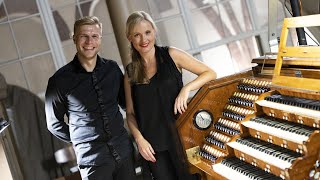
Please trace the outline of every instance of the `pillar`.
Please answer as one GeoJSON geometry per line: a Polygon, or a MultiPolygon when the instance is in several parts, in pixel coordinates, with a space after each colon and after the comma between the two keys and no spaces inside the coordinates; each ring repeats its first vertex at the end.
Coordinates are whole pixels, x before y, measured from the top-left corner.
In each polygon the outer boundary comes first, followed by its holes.
{"type": "Polygon", "coordinates": [[[119,50],[122,63],[124,67],[128,64],[131,60],[129,53],[129,45],[130,45],[126,37],[125,31],[127,18],[130,14],[130,0],[106,0],[110,17],[114,32],[116,40],[119,50]]]}

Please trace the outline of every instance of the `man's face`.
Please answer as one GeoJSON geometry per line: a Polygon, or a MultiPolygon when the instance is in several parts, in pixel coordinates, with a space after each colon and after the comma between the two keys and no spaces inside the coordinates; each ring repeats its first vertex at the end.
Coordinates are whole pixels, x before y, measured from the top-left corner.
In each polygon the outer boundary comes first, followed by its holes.
{"type": "Polygon", "coordinates": [[[96,56],[100,49],[101,43],[101,28],[97,25],[83,25],[79,27],[79,28],[75,33],[73,37],[74,42],[76,46],[78,58],[82,61],[88,61],[95,60],[96,56]]]}

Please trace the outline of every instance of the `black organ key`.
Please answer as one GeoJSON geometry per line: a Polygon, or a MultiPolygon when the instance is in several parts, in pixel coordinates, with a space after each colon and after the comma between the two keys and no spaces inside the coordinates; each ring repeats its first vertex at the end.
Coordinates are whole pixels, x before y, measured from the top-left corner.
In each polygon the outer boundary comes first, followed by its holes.
{"type": "Polygon", "coordinates": [[[261,140],[255,139],[251,137],[247,137],[249,138],[239,138],[235,141],[237,142],[252,148],[264,153],[272,156],[285,161],[292,163],[296,158],[301,156],[300,154],[294,151],[275,145],[271,143],[266,142],[261,140]]]}
{"type": "Polygon", "coordinates": [[[214,161],[218,158],[217,157],[209,153],[204,150],[200,150],[199,153],[199,155],[213,162],[216,162],[214,161]]]}
{"type": "Polygon", "coordinates": [[[225,149],[226,148],[224,142],[221,142],[221,141],[209,136],[208,135],[205,139],[206,141],[223,149],[225,149]]]}
{"type": "Polygon", "coordinates": [[[219,122],[215,124],[214,127],[219,130],[223,132],[227,133],[231,135],[239,134],[240,132],[240,131],[226,126],[223,124],[219,122]]]}
{"type": "MultiPolygon", "coordinates": [[[[281,178],[274,175],[265,171],[246,162],[242,161],[235,157],[231,157],[223,160],[221,163],[222,164],[227,167],[236,171],[252,179],[260,180],[261,179],[266,180],[264,179],[277,180],[281,180],[281,178]]],[[[232,173],[231,171],[230,173],[232,173]]]]}
{"type": "Polygon", "coordinates": [[[228,118],[229,118],[239,121],[243,120],[245,117],[245,115],[242,115],[234,112],[232,111],[227,110],[223,111],[222,115],[228,118]]]}
{"type": "Polygon", "coordinates": [[[295,122],[286,121],[279,119],[271,117],[263,116],[258,116],[260,117],[255,117],[250,119],[250,121],[254,121],[254,122],[258,123],[285,131],[293,133],[300,135],[309,136],[316,130],[317,130],[316,128],[307,126],[305,125],[294,123],[295,122]]]}
{"type": "Polygon", "coordinates": [[[229,103],[234,104],[238,104],[243,106],[252,107],[253,107],[254,104],[253,101],[247,99],[234,96],[233,96],[229,98],[228,101],[229,103]]]}
{"type": "Polygon", "coordinates": [[[276,94],[278,95],[273,95],[266,97],[265,96],[265,100],[269,101],[283,104],[293,106],[309,109],[319,111],[320,109],[320,101],[318,100],[308,99],[304,98],[292,97],[293,96],[280,95],[276,94]]]}

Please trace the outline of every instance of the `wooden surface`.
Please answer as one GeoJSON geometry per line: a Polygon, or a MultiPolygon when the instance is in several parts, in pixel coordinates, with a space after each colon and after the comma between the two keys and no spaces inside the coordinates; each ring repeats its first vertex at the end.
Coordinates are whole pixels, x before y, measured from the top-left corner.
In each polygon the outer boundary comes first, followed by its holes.
{"type": "MultiPolygon", "coordinates": [[[[302,78],[320,79],[320,59],[318,60],[312,59],[304,59],[304,60],[292,58],[285,58],[284,56],[280,73],[280,76],[288,76],[302,78]]],[[[269,57],[271,56],[260,56],[262,57],[254,58],[251,63],[255,63],[258,65],[252,68],[254,76],[257,77],[266,78],[270,78],[270,80],[273,76],[277,57],[275,56],[269,57]]]]}
{"type": "MultiPolygon", "coordinates": [[[[244,78],[251,77],[253,72],[249,71],[247,72],[238,74],[226,77],[212,81],[203,86],[198,92],[188,105],[188,110],[179,117],[176,123],[184,149],[187,150],[203,144],[205,138],[213,128],[213,126],[206,130],[200,130],[196,128],[193,124],[193,117],[196,112],[201,109],[206,109],[212,113],[214,119],[213,123],[216,123],[228,101],[228,98],[235,92],[240,81],[244,78]]],[[[189,171],[192,173],[196,173],[200,174],[203,180],[225,179],[214,172],[211,168],[212,163],[204,159],[199,160],[201,161],[194,161],[190,162],[190,167],[189,171]]],[[[228,149],[223,151],[228,152],[228,149]]],[[[220,160],[216,161],[219,162],[220,160]]]]}
{"type": "Polygon", "coordinates": [[[308,63],[312,66],[314,64],[319,64],[320,54],[320,47],[316,46],[308,46],[290,47],[286,45],[288,36],[289,28],[303,27],[320,26],[320,15],[312,15],[308,16],[289,18],[285,18],[284,21],[280,41],[276,64],[274,69],[274,73],[272,83],[275,85],[297,88],[319,91],[320,89],[320,82],[318,79],[310,78],[293,77],[285,76],[281,75],[281,69],[284,63],[284,57],[292,57],[308,63]]]}
{"type": "MultiPolygon", "coordinates": [[[[222,117],[222,113],[227,104],[229,104],[228,99],[236,92],[240,92],[237,87],[240,83],[244,83],[243,79],[263,81],[269,81],[266,79],[260,79],[251,76],[250,70],[249,72],[238,74],[213,81],[205,85],[196,95],[191,101],[188,106],[188,110],[178,118],[177,125],[184,148],[187,152],[190,168],[190,173],[197,173],[201,175],[202,180],[226,179],[212,169],[212,165],[219,163],[225,158],[219,157],[214,163],[200,156],[195,153],[205,143],[205,138],[211,130],[218,131],[213,126],[206,130],[200,130],[195,127],[193,123],[193,117],[196,112],[201,109],[205,109],[212,113],[214,118],[214,124],[216,124],[219,117],[222,117]],[[193,154],[187,151],[193,150],[193,154]]],[[[228,157],[235,156],[245,161],[249,164],[254,163],[261,169],[267,168],[273,174],[277,176],[282,176],[286,179],[297,180],[307,177],[309,172],[312,168],[319,155],[320,147],[320,131],[318,130],[312,133],[308,140],[300,144],[295,143],[275,136],[273,136],[273,144],[281,146],[282,143],[286,142],[287,148],[294,151],[301,148],[302,152],[301,157],[296,159],[290,168],[282,169],[274,165],[267,163],[251,154],[247,154],[241,151],[232,148],[227,145],[227,149],[224,150],[228,157]]],[[[240,123],[248,121],[252,117],[264,114],[268,115],[271,111],[275,118],[276,117],[280,119],[284,117],[289,117],[286,120],[298,123],[297,118],[303,118],[305,125],[312,126],[312,123],[318,122],[320,117],[315,119],[302,116],[294,112],[286,112],[276,109],[272,109],[255,104],[254,106],[255,114],[246,116],[240,123]]],[[[264,100],[265,97],[275,94],[280,94],[312,99],[320,99],[319,93],[309,90],[293,89],[281,86],[275,86],[271,85],[271,91],[259,95],[258,101],[264,100]]],[[[242,125],[240,131],[240,135],[232,136],[230,141],[234,141],[239,137],[255,136],[257,133],[260,135],[259,139],[266,141],[270,138],[270,134],[257,131],[257,130],[248,128],[242,125]]],[[[213,148],[220,150],[217,146],[213,148]]]]}
{"type": "Polygon", "coordinates": [[[208,83],[202,87],[196,95],[191,101],[188,105],[188,110],[179,117],[176,124],[185,150],[199,145],[203,142],[205,136],[209,133],[212,128],[205,130],[200,130],[196,128],[193,124],[193,117],[196,112],[201,109],[205,109],[211,112],[214,119],[213,123],[215,123],[221,115],[221,113],[227,102],[229,97],[235,92],[238,84],[241,79],[252,75],[252,71],[247,71],[249,72],[234,75],[219,79],[208,83]]]}
{"type": "MultiPolygon", "coordinates": [[[[265,93],[259,96],[259,100],[263,100],[267,96],[274,94],[279,94],[309,99],[320,100],[320,47],[287,47],[288,28],[320,26],[320,15],[307,16],[291,18],[285,18],[279,48],[279,53],[275,56],[254,59],[252,62],[258,64],[252,71],[223,78],[212,81],[203,86],[191,101],[188,106],[188,110],[177,119],[177,126],[184,149],[186,150],[201,146],[204,142],[204,138],[212,130],[216,130],[213,126],[206,130],[199,130],[193,124],[193,116],[198,110],[205,109],[212,113],[214,119],[213,123],[215,124],[228,103],[228,99],[236,91],[238,91],[237,86],[243,78],[250,78],[254,79],[261,78],[272,78],[271,92],[265,93]]],[[[272,137],[274,144],[279,145],[285,142],[287,143],[287,148],[291,150],[301,150],[302,154],[292,164],[289,168],[281,169],[278,166],[269,164],[251,154],[247,154],[241,150],[236,150],[227,145],[226,153],[228,157],[236,156],[249,163],[255,163],[260,169],[269,169],[271,173],[289,180],[295,180],[306,179],[309,173],[314,167],[316,160],[320,160],[320,132],[319,128],[310,135],[309,139],[301,144],[290,142],[285,139],[277,137],[272,137]]],[[[320,121],[320,117],[312,117],[303,113],[296,112],[284,109],[266,107],[255,104],[254,106],[255,114],[246,117],[243,121],[248,121],[250,117],[258,116],[262,114],[269,115],[284,120],[302,124],[309,126],[319,125],[320,121]]],[[[190,172],[201,174],[202,180],[221,179],[226,179],[212,170],[212,164],[219,163],[221,158],[214,162],[209,161],[201,157],[195,155],[189,154],[190,164],[190,172]]],[[[239,136],[244,137],[250,136],[254,137],[258,132],[260,139],[266,141],[271,137],[267,132],[262,133],[257,130],[248,128],[242,125],[240,135],[231,137],[231,141],[235,141],[239,136]]]]}

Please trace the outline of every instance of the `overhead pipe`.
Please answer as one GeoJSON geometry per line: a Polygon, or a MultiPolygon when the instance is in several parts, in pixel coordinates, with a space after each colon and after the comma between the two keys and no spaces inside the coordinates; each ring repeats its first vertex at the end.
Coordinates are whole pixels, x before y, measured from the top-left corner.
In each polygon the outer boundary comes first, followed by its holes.
{"type": "MultiPolygon", "coordinates": [[[[290,0],[291,7],[293,15],[293,17],[301,16],[301,14],[300,9],[301,9],[300,5],[299,0],[290,0]]],[[[296,28],[297,35],[298,39],[299,45],[307,45],[307,43],[305,33],[303,28],[296,28]]]]}

